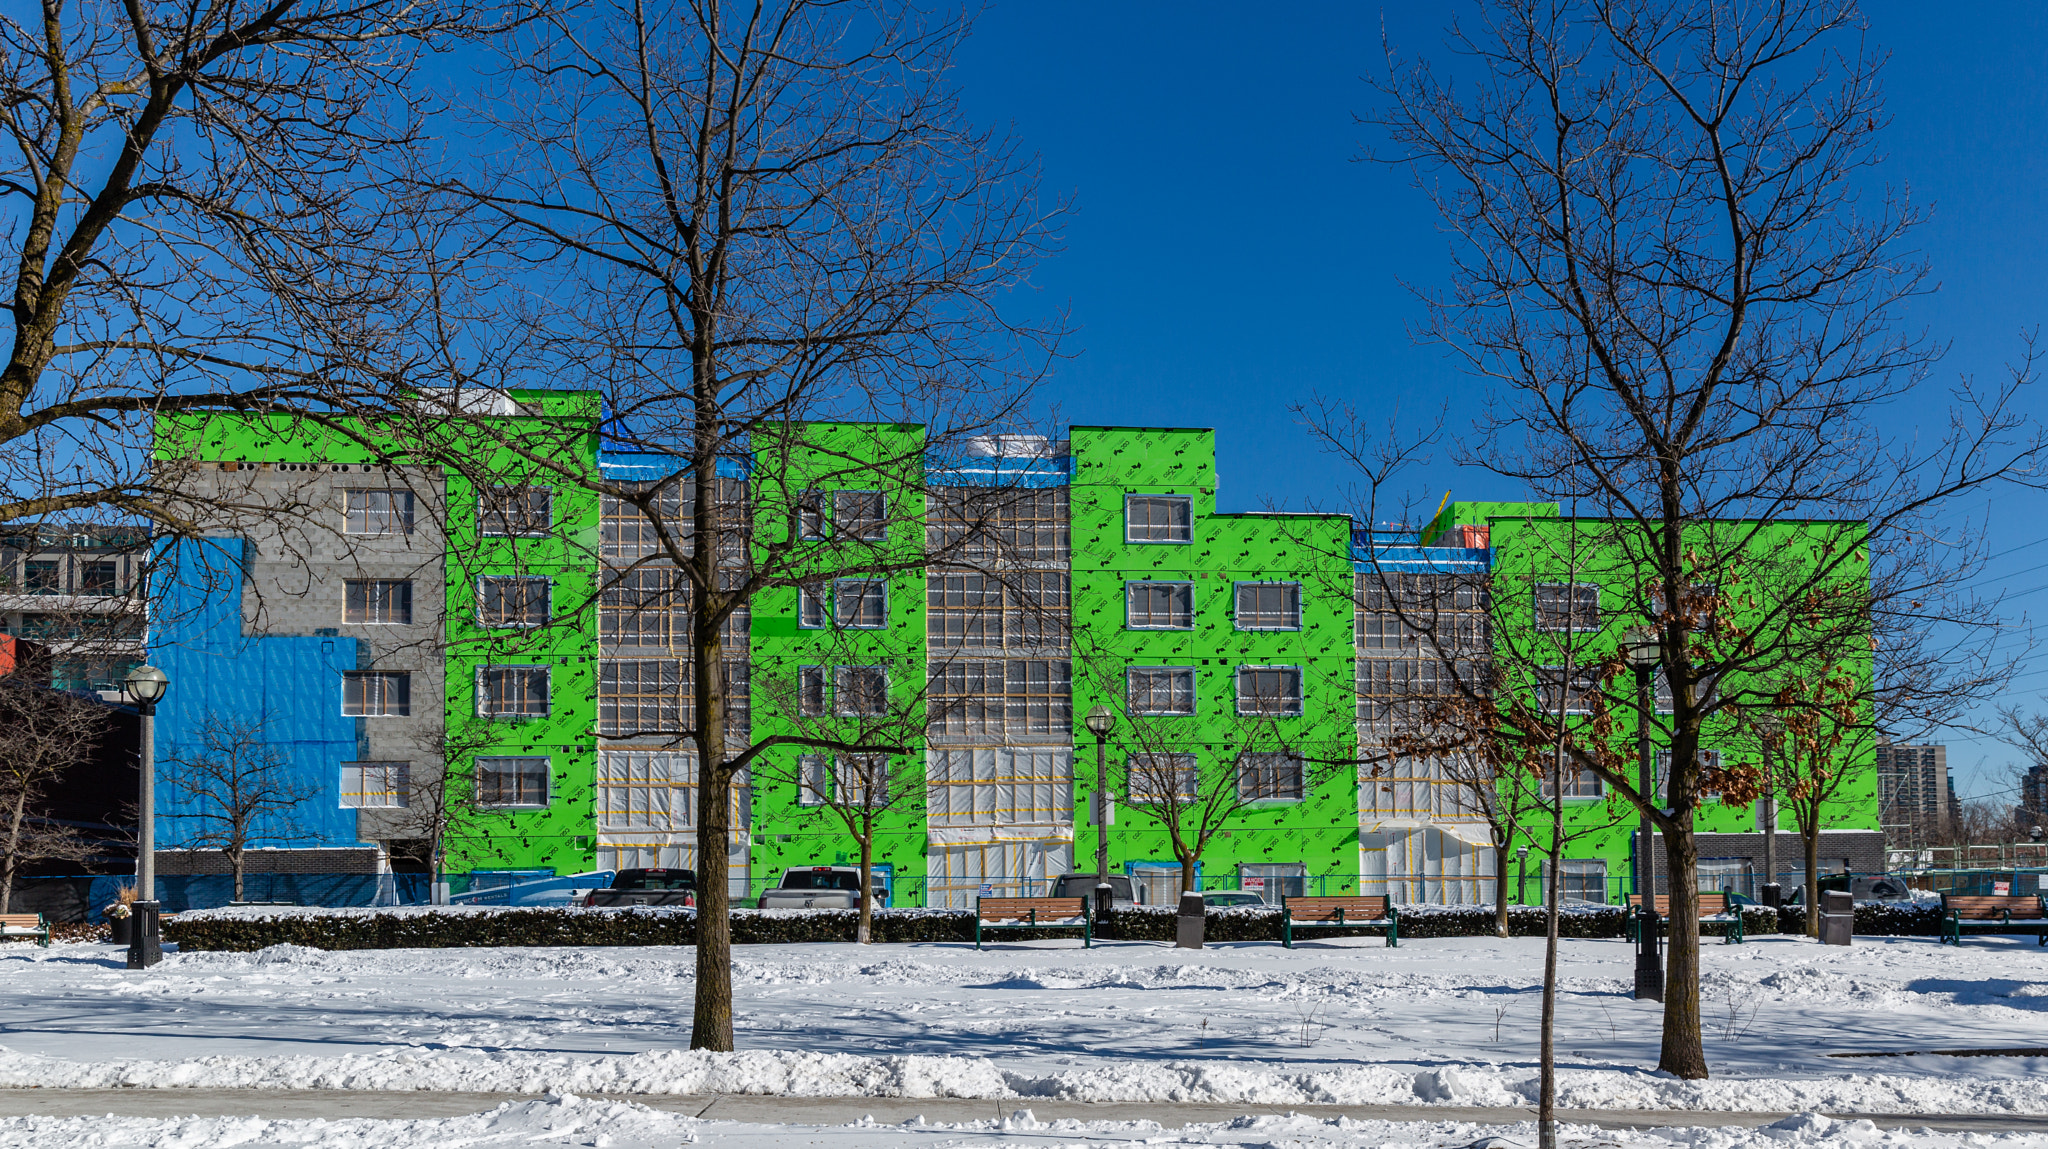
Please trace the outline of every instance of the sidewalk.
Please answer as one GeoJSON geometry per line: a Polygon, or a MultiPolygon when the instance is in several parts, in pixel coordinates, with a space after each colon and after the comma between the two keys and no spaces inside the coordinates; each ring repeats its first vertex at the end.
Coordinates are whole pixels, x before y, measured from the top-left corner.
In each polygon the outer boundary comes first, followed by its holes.
{"type": "MultiPolygon", "coordinates": [[[[1535,1118],[1534,1108],[1498,1107],[1297,1105],[1268,1107],[1205,1103],[1084,1103],[1042,1099],[992,1100],[655,1094],[604,1096],[708,1119],[761,1124],[835,1125],[869,1119],[888,1125],[922,1117],[937,1124],[996,1119],[1026,1108],[1039,1120],[1123,1121],[1152,1120],[1169,1129],[1195,1122],[1224,1122],[1241,1116],[1294,1113],[1324,1118],[1413,1122],[1459,1121],[1509,1124],[1535,1118]]],[[[447,1117],[484,1111],[534,1095],[475,1092],[221,1089],[0,1089],[0,1116],[257,1116],[273,1119],[346,1118],[402,1119],[447,1117]]],[[[1561,1121],[1612,1129],[1720,1126],[1755,1127],[1776,1122],[1788,1113],[1560,1109],[1561,1121]]],[[[2048,1115],[1890,1115],[1828,1114],[1843,1120],[1867,1119],[1884,1129],[1933,1129],[1946,1132],[2048,1132],[2048,1115]]]]}

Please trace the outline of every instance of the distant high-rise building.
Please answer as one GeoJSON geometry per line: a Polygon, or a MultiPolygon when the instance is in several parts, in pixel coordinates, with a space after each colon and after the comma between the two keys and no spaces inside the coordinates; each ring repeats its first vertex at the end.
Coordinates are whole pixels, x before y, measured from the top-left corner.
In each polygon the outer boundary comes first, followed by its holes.
{"type": "Polygon", "coordinates": [[[1948,773],[1945,745],[1910,745],[1882,743],[1876,748],[1881,822],[1889,829],[1895,827],[1939,831],[1955,802],[1952,780],[1948,773]]]}
{"type": "Polygon", "coordinates": [[[2035,764],[2021,778],[2020,806],[2038,824],[2048,824],[2048,764],[2035,764]]]}

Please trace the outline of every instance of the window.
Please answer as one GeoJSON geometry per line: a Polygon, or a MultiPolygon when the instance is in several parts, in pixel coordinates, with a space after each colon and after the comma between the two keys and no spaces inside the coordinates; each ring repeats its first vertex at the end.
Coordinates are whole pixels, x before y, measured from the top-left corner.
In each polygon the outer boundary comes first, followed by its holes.
{"type": "Polygon", "coordinates": [[[545,716],[549,711],[549,669],[543,666],[483,666],[478,669],[478,713],[480,717],[526,717],[545,716]]]}
{"type": "Polygon", "coordinates": [[[1381,574],[1362,572],[1356,577],[1357,644],[1361,651],[1481,651],[1488,648],[1490,598],[1483,575],[1381,574]]]}
{"type": "Polygon", "coordinates": [[[664,568],[645,567],[622,571],[604,571],[607,582],[600,593],[599,616],[601,641],[614,647],[671,650],[685,645],[689,632],[689,588],[682,572],[664,568]]]}
{"type": "Polygon", "coordinates": [[[486,626],[531,627],[544,624],[549,617],[551,580],[544,577],[504,576],[484,576],[479,579],[479,622],[486,626]]]}
{"type": "Polygon", "coordinates": [[[802,755],[799,759],[799,782],[798,805],[808,807],[818,807],[827,804],[829,797],[829,780],[826,768],[826,758],[821,755],[802,755]]]}
{"type": "Polygon", "coordinates": [[[798,605],[797,609],[798,627],[806,629],[822,629],[826,624],[826,615],[822,590],[817,585],[799,585],[798,590],[798,605]]]}
{"type": "MultiPolygon", "coordinates": [[[[1669,787],[1671,772],[1671,757],[1669,749],[1654,751],[1654,775],[1652,781],[1652,791],[1659,807],[1670,806],[1669,787]]],[[[1718,771],[1722,766],[1721,753],[1717,750],[1700,748],[1695,750],[1699,770],[1703,772],[1718,771]]],[[[1695,795],[1701,805],[1720,800],[1718,792],[1702,790],[1695,795]]]]}
{"type": "Polygon", "coordinates": [[[350,762],[340,764],[340,807],[345,808],[405,808],[408,804],[409,784],[409,762],[350,762]]]}
{"type": "Polygon", "coordinates": [[[797,506],[798,532],[799,538],[806,541],[821,541],[827,537],[828,523],[826,508],[826,493],[814,490],[804,490],[799,493],[797,506]]]}
{"type": "Polygon", "coordinates": [[[835,714],[846,717],[877,716],[888,713],[888,680],[886,668],[881,667],[840,666],[835,668],[835,714]]]}
{"type": "Polygon", "coordinates": [[[1130,714],[1145,716],[1191,716],[1195,714],[1195,669],[1191,667],[1135,667],[1127,670],[1127,703],[1130,714]]]}
{"type": "Polygon", "coordinates": [[[549,773],[550,759],[546,757],[478,757],[476,761],[476,799],[481,806],[543,808],[549,803],[549,773]]]}
{"type": "Polygon", "coordinates": [[[827,678],[825,668],[820,666],[801,666],[798,670],[798,707],[800,716],[813,717],[826,715],[827,678]]]}
{"type": "Polygon", "coordinates": [[[602,496],[600,506],[602,557],[632,559],[665,552],[666,548],[656,527],[655,515],[667,530],[669,539],[686,549],[694,525],[683,515],[686,503],[693,504],[694,500],[687,498],[689,491],[676,481],[650,499],[646,510],[632,502],[609,495],[602,496]]]}
{"type": "Polygon", "coordinates": [[[1299,667],[1244,666],[1237,669],[1237,714],[1294,717],[1303,715],[1302,679],[1299,667]]]}
{"type": "Polygon", "coordinates": [[[1241,800],[1303,800],[1305,795],[1305,773],[1303,760],[1293,753],[1244,753],[1238,760],[1238,792],[1241,800]]]}
{"type": "Polygon", "coordinates": [[[1544,713],[1552,715],[1583,715],[1591,712],[1592,697],[1600,691],[1598,668],[1589,666],[1573,668],[1567,676],[1566,668],[1559,666],[1543,666],[1537,670],[1538,703],[1544,713]]]}
{"type": "Polygon", "coordinates": [[[1564,902],[1606,904],[1606,863],[1602,860],[1562,860],[1561,865],[1563,882],[1561,896],[1564,902]]]}
{"type": "Polygon", "coordinates": [[[410,673],[372,672],[344,672],[342,715],[369,717],[405,717],[410,715],[410,673]]]}
{"type": "Polygon", "coordinates": [[[1126,543],[1192,543],[1192,499],[1187,496],[1133,495],[1125,499],[1126,543]]]}
{"type": "Polygon", "coordinates": [[[1457,694],[1459,681],[1475,686],[1482,683],[1480,666],[1463,660],[1448,667],[1432,654],[1415,659],[1393,658],[1359,658],[1356,663],[1357,720],[1361,722],[1412,724],[1428,718],[1432,707],[1457,694]]]}
{"type": "Polygon", "coordinates": [[[1193,584],[1181,582],[1133,581],[1126,583],[1127,629],[1193,630],[1193,584]]]}
{"type": "Polygon", "coordinates": [[[118,594],[120,590],[120,563],[116,560],[93,560],[81,562],[79,566],[80,584],[80,593],[91,595],[109,595],[118,594]]]}
{"type": "Polygon", "coordinates": [[[1013,738],[1039,736],[1072,736],[1071,664],[1065,659],[964,660],[931,667],[929,688],[930,716],[933,736],[945,739],[1013,738]]]}
{"type": "Polygon", "coordinates": [[[31,594],[62,594],[65,590],[61,560],[26,560],[23,564],[23,589],[31,594]]]}
{"type": "Polygon", "coordinates": [[[1197,800],[1199,783],[1197,757],[1190,753],[1147,753],[1133,756],[1127,763],[1127,788],[1131,801],[1140,802],[1186,804],[1197,800]]]}
{"type": "Polygon", "coordinates": [[[552,523],[552,490],[542,487],[520,486],[492,486],[480,493],[478,507],[481,533],[487,537],[514,537],[544,535],[548,533],[552,523]]]}
{"type": "Polygon", "coordinates": [[[960,555],[974,561],[993,560],[1011,562],[1066,561],[1070,555],[1069,496],[1065,486],[1050,489],[1022,490],[1007,488],[933,488],[927,498],[927,547],[933,555],[960,555]]]}
{"type": "Polygon", "coordinates": [[[381,534],[410,533],[414,527],[414,496],[411,491],[390,489],[350,489],[345,492],[345,532],[353,534],[381,534]]]}
{"type": "Polygon", "coordinates": [[[872,809],[885,808],[890,802],[889,779],[889,760],[883,755],[848,755],[835,759],[834,798],[843,806],[872,809]]]}
{"type": "Polygon", "coordinates": [[[1065,645],[1069,612],[1066,574],[1052,571],[1013,571],[999,577],[985,574],[932,574],[927,583],[927,620],[929,644],[936,647],[1010,649],[1065,645]]]}
{"type": "Polygon", "coordinates": [[[840,579],[833,582],[834,615],[836,624],[842,628],[875,629],[885,628],[887,624],[887,583],[882,580],[856,579],[840,579]]]}
{"type": "Polygon", "coordinates": [[[1235,624],[1238,631],[1301,630],[1301,584],[1294,582],[1240,582],[1235,585],[1235,624]]]}
{"type": "MultiPolygon", "coordinates": [[[[672,751],[609,749],[599,751],[595,805],[597,826],[601,829],[646,832],[663,837],[689,830],[695,826],[696,760],[693,753],[672,751]]],[[[681,860],[672,855],[664,859],[657,854],[656,865],[679,867],[681,860]]]]}
{"type": "Polygon", "coordinates": [[[411,580],[345,580],[344,622],[354,624],[411,625],[413,617],[413,588],[411,580]]]}
{"type": "MultiPolygon", "coordinates": [[[[1604,796],[1604,783],[1591,768],[1574,768],[1567,766],[1561,768],[1565,776],[1563,799],[1597,799],[1604,796]]],[[[1559,796],[1556,790],[1556,770],[1551,775],[1544,778],[1541,787],[1542,796],[1547,799],[1559,796]]]]}
{"type": "Polygon", "coordinates": [[[1595,583],[1536,583],[1533,589],[1536,625],[1539,630],[1580,632],[1600,630],[1600,587],[1595,583]]]}
{"type": "Polygon", "coordinates": [[[864,540],[878,540],[884,538],[886,534],[885,501],[882,493],[874,491],[842,491],[833,493],[833,533],[836,537],[864,540]]]}
{"type": "MultiPolygon", "coordinates": [[[[674,659],[601,660],[598,693],[598,731],[602,736],[625,737],[651,733],[675,733],[685,730],[682,663],[674,659]]],[[[546,703],[543,695],[540,713],[546,713],[546,703]]]]}

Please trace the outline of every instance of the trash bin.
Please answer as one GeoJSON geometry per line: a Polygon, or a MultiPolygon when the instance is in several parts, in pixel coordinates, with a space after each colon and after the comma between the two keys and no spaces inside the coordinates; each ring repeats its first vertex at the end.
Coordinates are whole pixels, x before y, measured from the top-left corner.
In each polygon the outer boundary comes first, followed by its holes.
{"type": "Polygon", "coordinates": [[[1176,944],[1178,948],[1203,948],[1204,940],[1206,906],[1201,893],[1187,890],[1181,896],[1177,917],[1176,944]]]}
{"type": "Polygon", "coordinates": [[[1852,944],[1854,918],[1853,907],[1853,895],[1845,891],[1826,891],[1821,894],[1820,936],[1821,944],[1847,946],[1852,944]]]}

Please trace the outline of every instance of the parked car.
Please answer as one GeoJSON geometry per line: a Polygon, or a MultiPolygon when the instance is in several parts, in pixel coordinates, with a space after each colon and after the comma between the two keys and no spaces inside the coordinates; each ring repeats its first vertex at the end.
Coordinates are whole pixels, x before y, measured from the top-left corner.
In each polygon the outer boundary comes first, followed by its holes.
{"type": "Polygon", "coordinates": [[[692,869],[649,868],[618,870],[610,887],[590,891],[582,900],[583,906],[596,907],[649,906],[694,906],[695,875],[692,869]]]}
{"type": "MultiPolygon", "coordinates": [[[[1906,877],[1893,875],[1871,876],[1856,876],[1839,873],[1821,876],[1818,885],[1822,892],[1851,892],[1855,904],[1870,902],[1895,903],[1912,902],[1913,895],[1906,877]]],[[[1792,891],[1785,904],[1795,906],[1804,905],[1805,895],[1803,884],[1792,891]]]]}
{"type": "MultiPolygon", "coordinates": [[[[758,907],[764,909],[820,908],[859,909],[861,904],[859,869],[851,866],[815,866],[789,869],[784,873],[778,886],[765,891],[758,900],[758,907]]],[[[886,906],[887,898],[885,894],[878,899],[878,905],[886,906]]]]}
{"type": "Polygon", "coordinates": [[[1245,891],[1215,891],[1203,893],[1203,900],[1206,908],[1226,908],[1240,906],[1262,906],[1266,904],[1262,896],[1256,893],[1245,891]]]}
{"type": "MultiPolygon", "coordinates": [[[[1098,883],[1096,874],[1070,874],[1061,875],[1055,879],[1051,896],[1062,898],[1081,897],[1093,900],[1098,883]]],[[[1128,876],[1112,874],[1107,878],[1112,888],[1112,908],[1118,909],[1127,908],[1137,904],[1132,881],[1128,876]]]]}

